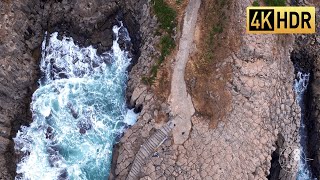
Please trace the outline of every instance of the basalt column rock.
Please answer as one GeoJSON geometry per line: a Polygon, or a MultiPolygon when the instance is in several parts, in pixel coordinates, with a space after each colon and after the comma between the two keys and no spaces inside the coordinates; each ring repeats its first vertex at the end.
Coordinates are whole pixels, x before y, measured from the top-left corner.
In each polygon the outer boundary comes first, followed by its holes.
{"type": "MultiPolygon", "coordinates": [[[[245,33],[245,9],[253,3],[249,0],[233,1],[229,4],[232,8],[229,12],[232,17],[229,27],[223,29],[229,33],[227,35],[236,38],[241,42],[241,46],[233,51],[226,59],[216,59],[222,64],[230,63],[232,70],[232,81],[225,87],[232,95],[231,109],[227,113],[225,121],[218,123],[215,129],[209,128],[209,120],[203,117],[195,115],[191,118],[192,126],[189,137],[182,145],[175,144],[172,137],[163,143],[142,169],[140,175],[141,179],[265,179],[270,173],[272,154],[278,148],[280,158],[282,162],[281,167],[287,168],[279,173],[283,179],[294,179],[297,163],[290,155],[294,149],[299,146],[298,133],[299,133],[300,111],[295,99],[292,88],[294,77],[294,69],[290,59],[290,54],[294,40],[294,36],[288,35],[284,36],[270,35],[249,35],[245,33]],[[276,145],[279,134],[284,138],[280,148],[276,145]],[[293,173],[284,174],[289,171],[293,173]]],[[[154,130],[158,127],[154,120],[159,111],[152,111],[155,99],[146,89],[139,96],[139,102],[145,102],[138,121],[121,140],[120,153],[115,171],[116,179],[126,179],[128,172],[135,157],[136,152],[146,139],[154,134],[154,130]]],[[[223,44],[224,49],[230,48],[227,42],[223,44]]],[[[205,9],[200,7],[200,12],[205,9]]]]}
{"type": "Polygon", "coordinates": [[[15,171],[15,159],[13,151],[13,143],[11,138],[14,136],[20,125],[31,121],[31,115],[29,108],[32,93],[36,87],[36,80],[38,76],[38,62],[39,54],[36,47],[40,46],[42,39],[42,32],[36,31],[37,28],[41,28],[39,21],[41,9],[40,6],[40,1],[33,1],[29,6],[25,0],[23,6],[20,1],[0,1],[0,10],[1,14],[0,19],[0,99],[0,179],[14,179],[15,171]]]}

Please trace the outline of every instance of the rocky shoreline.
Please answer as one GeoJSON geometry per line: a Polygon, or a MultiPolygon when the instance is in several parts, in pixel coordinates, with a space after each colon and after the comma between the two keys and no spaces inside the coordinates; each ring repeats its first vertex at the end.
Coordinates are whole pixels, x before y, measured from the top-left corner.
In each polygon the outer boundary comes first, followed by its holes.
{"type": "Polygon", "coordinates": [[[314,178],[320,179],[320,120],[319,107],[320,103],[319,98],[320,87],[318,82],[320,77],[319,74],[320,50],[320,18],[319,10],[320,3],[314,1],[313,3],[316,7],[317,16],[316,20],[317,33],[312,35],[297,35],[295,42],[294,49],[290,57],[297,60],[297,62],[294,62],[300,70],[305,72],[308,71],[310,72],[310,79],[308,91],[306,93],[306,99],[305,103],[307,115],[305,125],[308,132],[308,139],[307,146],[308,152],[306,152],[306,157],[310,159],[309,164],[314,178]]]}
{"type": "MultiPolygon", "coordinates": [[[[227,44],[225,48],[230,48],[230,53],[211,70],[218,72],[225,67],[231,67],[231,79],[224,88],[232,97],[230,108],[226,110],[225,118],[217,120],[216,128],[211,128],[210,121],[196,112],[191,118],[191,131],[183,144],[175,144],[172,136],[162,144],[141,170],[141,179],[266,179],[267,175],[270,179],[293,179],[298,164],[292,159],[292,153],[299,144],[298,136],[300,119],[300,110],[296,102],[293,90],[294,70],[290,57],[293,50],[300,52],[303,46],[309,55],[314,57],[310,104],[311,116],[314,124],[310,124],[310,157],[315,160],[311,162],[318,179],[320,175],[320,146],[319,141],[320,117],[320,85],[319,81],[320,63],[319,55],[320,43],[319,34],[305,36],[249,35],[245,34],[245,7],[252,5],[250,0],[234,1],[230,7],[233,18],[225,34],[240,42],[240,46],[233,50],[227,44]]],[[[171,111],[166,99],[161,99],[155,95],[154,89],[141,83],[141,77],[147,75],[159,53],[156,48],[160,38],[156,36],[157,20],[152,13],[152,4],[147,0],[111,0],[106,2],[101,0],[58,0],[54,1],[38,0],[17,1],[5,0],[0,2],[0,80],[0,179],[15,179],[17,158],[14,152],[12,138],[22,125],[28,125],[32,120],[30,104],[32,94],[37,87],[37,81],[40,77],[39,70],[40,47],[45,32],[57,31],[72,36],[79,45],[85,46],[92,45],[98,48],[98,52],[103,52],[112,46],[112,26],[117,23],[117,18],[122,20],[128,29],[132,39],[132,49],[133,63],[129,70],[126,98],[128,106],[141,111],[137,123],[128,129],[114,149],[111,171],[109,179],[126,179],[136,154],[143,143],[169,119],[171,111]]],[[[196,34],[201,37],[200,27],[196,27],[196,34]]],[[[170,63],[176,62],[173,58],[169,58],[170,63]]],[[[200,10],[205,10],[202,3],[200,10]]],[[[217,78],[226,78],[222,75],[217,78]]]]}
{"type": "MultiPolygon", "coordinates": [[[[41,75],[39,73],[40,46],[46,31],[49,33],[56,31],[62,34],[72,37],[79,46],[87,46],[92,45],[98,49],[98,54],[111,48],[113,37],[112,26],[119,22],[116,20],[122,20],[129,32],[132,44],[132,64],[129,68],[130,72],[128,86],[128,99],[130,99],[134,88],[140,81],[141,74],[132,75],[134,71],[140,73],[140,69],[134,70],[135,64],[140,67],[144,66],[144,72],[146,75],[151,65],[152,58],[139,60],[140,55],[145,58],[156,52],[152,47],[154,42],[153,36],[155,28],[157,24],[156,20],[149,13],[149,6],[147,0],[133,1],[118,1],[112,0],[107,2],[99,0],[91,1],[81,0],[73,1],[69,0],[49,1],[38,0],[36,1],[13,1],[8,0],[0,2],[1,17],[0,20],[0,55],[1,61],[0,78],[1,80],[0,87],[0,175],[1,179],[14,179],[17,159],[14,152],[12,137],[14,137],[21,125],[28,125],[32,120],[32,115],[30,111],[31,96],[37,87],[37,81],[41,75]],[[139,52],[142,46],[142,53],[139,52]],[[149,66],[145,64],[149,62],[149,66]]],[[[134,103],[130,105],[134,107],[134,103]]]]}
{"type": "MultiPolygon", "coordinates": [[[[310,159],[309,164],[313,173],[314,177],[320,179],[320,133],[319,128],[320,130],[319,103],[320,105],[319,98],[319,64],[320,58],[319,60],[320,54],[319,50],[320,48],[320,40],[319,35],[314,35],[310,36],[298,36],[296,42],[295,52],[298,52],[298,58],[307,64],[301,67],[304,68],[309,69],[310,75],[310,82],[308,91],[306,93],[306,101],[304,102],[306,107],[307,116],[305,124],[308,132],[308,139],[307,146],[308,152],[305,152],[307,157],[310,159]]],[[[294,58],[297,54],[293,54],[294,58]]]]}

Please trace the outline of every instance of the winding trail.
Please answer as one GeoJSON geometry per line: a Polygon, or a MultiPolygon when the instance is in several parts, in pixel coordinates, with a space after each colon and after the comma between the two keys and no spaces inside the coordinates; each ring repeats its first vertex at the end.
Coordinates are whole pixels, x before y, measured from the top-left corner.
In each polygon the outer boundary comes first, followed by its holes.
{"type": "Polygon", "coordinates": [[[182,144],[188,139],[191,128],[191,118],[195,111],[192,103],[191,96],[187,92],[186,85],[184,77],[186,65],[188,61],[191,47],[192,47],[193,41],[196,26],[198,11],[202,0],[190,0],[185,13],[182,34],[179,44],[179,48],[176,56],[176,60],[174,64],[173,71],[171,86],[170,103],[172,114],[174,117],[173,122],[175,125],[173,132],[173,136],[175,144],[182,144]]]}

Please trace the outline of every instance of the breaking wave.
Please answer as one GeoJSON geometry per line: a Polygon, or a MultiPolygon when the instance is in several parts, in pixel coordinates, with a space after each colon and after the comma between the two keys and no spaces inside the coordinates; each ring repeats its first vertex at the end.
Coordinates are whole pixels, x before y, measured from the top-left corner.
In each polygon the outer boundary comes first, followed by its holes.
{"type": "Polygon", "coordinates": [[[126,45],[131,43],[128,32],[121,22],[121,26],[113,26],[113,31],[116,37],[111,50],[100,55],[97,54],[97,50],[91,46],[87,47],[80,47],[74,43],[72,38],[64,37],[60,41],[57,32],[53,33],[42,42],[42,56],[40,67],[42,75],[39,81],[39,88],[33,93],[31,108],[33,115],[33,121],[29,127],[23,126],[14,139],[16,151],[23,157],[17,166],[17,179],[30,179],[34,180],[47,179],[108,179],[113,147],[115,140],[124,130],[125,124],[132,125],[138,116],[126,107],[125,98],[125,92],[127,77],[127,69],[131,59],[127,50],[121,50],[119,43],[119,39],[126,45]]]}

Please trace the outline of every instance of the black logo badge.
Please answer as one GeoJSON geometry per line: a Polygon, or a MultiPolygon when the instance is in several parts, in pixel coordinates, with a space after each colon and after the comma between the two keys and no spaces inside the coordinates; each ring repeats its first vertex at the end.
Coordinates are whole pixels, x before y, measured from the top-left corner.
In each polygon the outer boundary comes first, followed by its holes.
{"type": "Polygon", "coordinates": [[[270,9],[250,9],[249,12],[249,30],[252,31],[274,31],[274,10],[270,9]]]}

